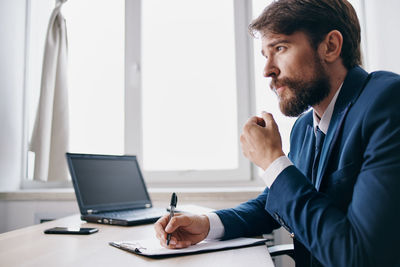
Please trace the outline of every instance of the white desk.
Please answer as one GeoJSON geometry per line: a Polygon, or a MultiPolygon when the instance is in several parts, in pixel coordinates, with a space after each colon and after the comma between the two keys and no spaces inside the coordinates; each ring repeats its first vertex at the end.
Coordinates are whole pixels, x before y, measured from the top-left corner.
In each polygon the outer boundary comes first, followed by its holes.
{"type": "Polygon", "coordinates": [[[137,239],[145,239],[154,234],[153,225],[149,225],[130,227],[123,227],[88,223],[81,221],[79,214],[65,218],[5,233],[0,234],[0,266],[84,266],[167,266],[175,267],[186,266],[211,267],[216,266],[220,267],[225,266],[233,267],[238,266],[274,266],[266,246],[260,246],[208,253],[163,259],[152,259],[132,254],[110,246],[108,241],[115,241],[137,239]],[[44,230],[56,226],[69,226],[94,227],[98,228],[100,232],[90,235],[47,235],[43,233],[44,230]]]}

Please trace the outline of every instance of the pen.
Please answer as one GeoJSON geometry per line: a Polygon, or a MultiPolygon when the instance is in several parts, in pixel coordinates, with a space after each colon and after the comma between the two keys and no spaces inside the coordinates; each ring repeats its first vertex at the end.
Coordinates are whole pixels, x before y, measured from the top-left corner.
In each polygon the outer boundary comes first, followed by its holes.
{"type": "MultiPolygon", "coordinates": [[[[174,211],[176,207],[177,203],[177,196],[174,192],[171,197],[170,206],[170,212],[169,221],[171,220],[174,215],[174,211]]],[[[167,234],[167,246],[169,245],[171,237],[171,234],[167,234]]]]}

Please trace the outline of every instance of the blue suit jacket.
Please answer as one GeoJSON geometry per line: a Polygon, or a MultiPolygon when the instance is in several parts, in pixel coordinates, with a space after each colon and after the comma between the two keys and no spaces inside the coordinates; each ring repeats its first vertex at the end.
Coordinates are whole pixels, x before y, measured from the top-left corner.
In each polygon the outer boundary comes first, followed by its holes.
{"type": "Polygon", "coordinates": [[[369,74],[357,66],[349,71],[339,94],[322,150],[319,166],[316,187],[312,185],[310,180],[315,138],[313,130],[313,121],[311,111],[298,119],[292,129],[290,158],[295,165],[287,168],[279,175],[271,187],[254,199],[242,204],[235,208],[216,211],[225,226],[225,239],[241,236],[251,236],[270,232],[281,225],[294,235],[296,266],[400,266],[400,104],[400,76],[387,72],[377,72],[369,74]]]}

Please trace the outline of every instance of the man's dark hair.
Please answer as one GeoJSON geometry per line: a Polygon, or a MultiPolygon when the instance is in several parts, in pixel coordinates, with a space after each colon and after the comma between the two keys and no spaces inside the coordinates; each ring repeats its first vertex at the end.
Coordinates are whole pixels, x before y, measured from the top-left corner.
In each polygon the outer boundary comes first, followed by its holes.
{"type": "Polygon", "coordinates": [[[278,34],[290,35],[298,31],[304,32],[309,38],[312,46],[316,49],[330,31],[337,30],[343,35],[343,42],[341,56],[344,66],[348,69],[361,64],[360,40],[361,42],[360,25],[355,10],[349,2],[345,0],[276,0],[265,8],[261,15],[253,21],[249,26],[249,30],[254,37],[257,32],[264,34],[268,32],[278,34]]]}

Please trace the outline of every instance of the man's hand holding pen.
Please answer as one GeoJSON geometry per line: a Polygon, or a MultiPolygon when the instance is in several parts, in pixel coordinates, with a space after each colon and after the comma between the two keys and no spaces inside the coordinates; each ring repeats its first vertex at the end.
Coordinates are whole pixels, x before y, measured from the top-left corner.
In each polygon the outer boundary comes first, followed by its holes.
{"type": "MultiPolygon", "coordinates": [[[[174,215],[173,210],[171,213],[164,216],[159,219],[154,225],[156,233],[156,237],[160,240],[160,244],[164,247],[171,248],[184,248],[197,243],[203,240],[207,237],[210,227],[209,218],[205,215],[181,214],[178,213],[174,215]]],[[[173,196],[171,199],[171,204],[173,204],[173,196]]]]}

